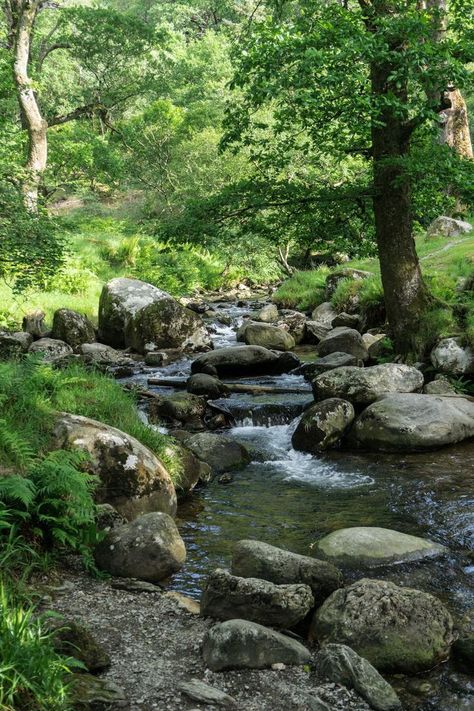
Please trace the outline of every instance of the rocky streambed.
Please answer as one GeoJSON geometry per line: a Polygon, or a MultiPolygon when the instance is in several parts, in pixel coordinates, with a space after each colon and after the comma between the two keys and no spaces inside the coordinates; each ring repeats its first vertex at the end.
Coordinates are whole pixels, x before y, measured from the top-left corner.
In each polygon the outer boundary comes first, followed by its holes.
{"type": "MultiPolygon", "coordinates": [[[[300,315],[285,314],[289,339],[269,327],[245,332],[262,303],[250,300],[239,304],[214,302],[206,315],[215,350],[202,356],[178,356],[167,361],[140,341],[146,359],[136,364],[127,359],[123,384],[148,394],[143,401],[143,417],[172,434],[210,467],[193,480],[179,498],[176,523],[186,548],[186,561],[163,587],[92,580],[76,572],[67,573],[64,589],[52,591],[51,605],[67,617],[81,618],[107,650],[113,662],[102,678],[115,682],[124,692],[98,702],[91,708],[186,709],[232,705],[242,709],[313,709],[321,711],[405,708],[409,711],[455,711],[473,708],[474,695],[465,659],[473,660],[468,618],[474,602],[472,575],[474,444],[469,435],[472,424],[469,413],[447,383],[434,380],[425,388],[427,417],[417,429],[404,429],[403,420],[416,408],[423,379],[420,370],[392,364],[378,371],[360,366],[376,359],[381,339],[362,339],[350,314],[336,316],[342,323],[334,329],[334,314],[319,313],[321,320],[304,321],[314,343],[296,344],[302,327],[300,315]],[[271,551],[245,570],[235,562],[237,543],[251,538],[306,557],[322,558],[342,571],[345,587],[332,583],[317,602],[318,589],[308,585],[307,558],[271,567],[271,551]],[[408,446],[405,452],[391,436],[388,451],[363,452],[344,438],[356,415],[369,412],[368,421],[375,424],[374,442],[384,441],[387,416],[375,409],[392,398],[408,446]],[[224,350],[237,344],[236,337],[250,343],[258,337],[270,347],[264,367],[237,370],[219,362],[224,350]],[[265,660],[264,669],[229,670],[247,647],[242,636],[248,633],[265,660]],[[324,377],[318,385],[327,403],[333,397],[339,434],[327,429],[327,417],[313,403],[314,378],[324,377]],[[347,367],[343,385],[325,369],[305,380],[317,357],[315,342],[319,342],[319,356],[336,359],[339,372],[347,367]],[[225,655],[222,639],[238,639],[229,656],[235,661],[218,670],[214,654],[225,655]],[[320,444],[328,441],[331,446],[293,448],[297,427],[320,444]],[[209,688],[179,686],[196,678],[225,693],[213,699],[209,688]],[[332,606],[312,619],[307,616],[315,601],[318,608],[328,595],[332,606]],[[387,675],[401,702],[393,695],[365,658],[387,675]],[[193,371],[210,379],[196,378],[191,396],[181,387],[193,371]],[[204,406],[199,388],[215,387],[216,374],[221,384],[204,406]],[[360,625],[335,626],[349,608],[360,625]],[[469,641],[446,662],[450,646],[459,637],[469,641]],[[236,629],[225,627],[227,618],[241,617],[248,621],[236,629]],[[317,641],[337,642],[338,650],[318,651],[317,641]],[[276,617],[274,608],[299,610],[295,617],[276,617]],[[466,440],[433,452],[431,447],[436,436],[441,444],[466,440]],[[287,639],[271,638],[267,625],[283,632],[287,639]],[[272,660],[264,655],[281,645],[286,649],[272,660]],[[281,592],[273,587],[295,587],[277,604],[281,592]],[[352,528],[344,540],[325,537],[352,528]],[[246,630],[245,624],[263,624],[266,631],[246,630]],[[341,650],[339,642],[359,651],[360,655],[341,650]],[[339,416],[340,401],[354,402],[339,416]],[[218,571],[231,568],[236,577],[218,571]],[[204,605],[198,618],[197,600],[204,605]],[[211,616],[222,621],[214,628],[211,616]],[[291,639],[301,647],[289,649],[291,639]],[[395,661],[383,663],[393,652],[395,661]]],[[[275,318],[274,307],[268,305],[269,319],[275,318]]],[[[253,560],[247,550],[244,561],[253,560]]]]}

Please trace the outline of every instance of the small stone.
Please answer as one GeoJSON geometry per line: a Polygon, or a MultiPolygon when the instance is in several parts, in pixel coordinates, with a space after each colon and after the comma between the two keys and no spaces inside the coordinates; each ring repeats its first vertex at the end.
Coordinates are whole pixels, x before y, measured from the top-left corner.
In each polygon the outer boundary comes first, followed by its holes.
{"type": "Polygon", "coordinates": [[[177,689],[193,700],[206,704],[224,707],[232,707],[236,706],[236,700],[224,692],[218,689],[216,689],[198,679],[192,679],[189,681],[184,681],[179,683],[177,689]]]}
{"type": "Polygon", "coordinates": [[[114,589],[122,590],[135,593],[157,593],[161,594],[163,592],[163,588],[156,584],[140,580],[128,578],[121,578],[112,580],[111,587],[114,589]]]}

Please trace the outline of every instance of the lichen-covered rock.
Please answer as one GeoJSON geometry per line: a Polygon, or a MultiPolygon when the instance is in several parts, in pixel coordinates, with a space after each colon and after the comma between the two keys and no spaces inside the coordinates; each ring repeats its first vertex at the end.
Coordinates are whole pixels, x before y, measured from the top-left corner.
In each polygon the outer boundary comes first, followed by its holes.
{"type": "Polygon", "coordinates": [[[299,368],[297,372],[305,377],[305,379],[311,382],[319,375],[324,372],[345,366],[355,366],[359,367],[363,366],[363,362],[352,355],[341,352],[336,352],[320,358],[317,358],[314,362],[305,363],[299,368]]]}
{"type": "Polygon", "coordinates": [[[367,405],[372,403],[383,395],[394,393],[411,393],[422,389],[424,379],[422,373],[415,368],[403,364],[388,363],[362,368],[351,366],[340,367],[321,374],[313,380],[313,390],[316,399],[321,400],[328,398],[342,398],[359,405],[367,405]]]}
{"type": "Polygon", "coordinates": [[[305,338],[306,324],[307,319],[306,319],[305,315],[297,311],[291,310],[283,310],[279,312],[279,317],[277,325],[286,330],[294,339],[296,344],[303,342],[305,338]]]}
{"type": "Polygon", "coordinates": [[[327,301],[320,304],[312,311],[311,317],[312,321],[319,323],[325,326],[329,329],[332,329],[332,321],[337,317],[337,313],[334,308],[331,302],[327,301]]]}
{"type": "Polygon", "coordinates": [[[247,345],[261,346],[270,349],[282,351],[288,351],[295,347],[295,340],[286,330],[270,324],[249,322],[245,327],[243,334],[243,339],[247,345]]]}
{"type": "Polygon", "coordinates": [[[290,552],[260,541],[248,540],[240,540],[233,549],[231,573],[238,577],[263,579],[279,585],[286,584],[305,584],[311,588],[316,606],[320,605],[333,591],[341,587],[343,583],[342,574],[335,566],[328,562],[290,552]]]}
{"type": "Polygon", "coordinates": [[[76,674],[70,676],[70,698],[72,706],[75,711],[116,711],[129,708],[129,703],[122,689],[109,679],[103,678],[99,678],[90,674],[76,674]]]}
{"type": "Polygon", "coordinates": [[[98,502],[111,504],[129,520],[146,511],[161,511],[175,516],[177,503],[175,488],[167,470],[153,452],[129,435],[117,429],[91,419],[62,412],[58,417],[54,432],[57,448],[78,449],[89,453],[89,458],[85,465],[88,471],[100,477],[100,484],[96,492],[98,502]]]}
{"type": "Polygon", "coordinates": [[[385,451],[396,450],[408,452],[433,449],[474,437],[474,402],[467,398],[450,396],[439,396],[412,393],[389,395],[372,404],[361,414],[352,427],[350,438],[362,448],[385,451]]]}
{"type": "Polygon", "coordinates": [[[29,352],[32,353],[42,354],[45,361],[53,361],[54,359],[73,354],[73,349],[66,343],[64,341],[47,337],[44,337],[34,342],[29,346],[29,352]]]}
{"type": "Polygon", "coordinates": [[[331,330],[321,341],[318,346],[318,355],[322,357],[335,352],[343,352],[348,353],[361,360],[365,361],[369,358],[367,349],[360,333],[356,330],[352,328],[343,327],[339,327],[331,330]]]}
{"type": "Polygon", "coordinates": [[[247,376],[261,374],[275,374],[289,371],[299,365],[297,360],[296,364],[282,357],[290,354],[284,353],[280,355],[264,347],[244,345],[223,348],[200,355],[192,364],[192,373],[204,372],[218,377],[230,375],[247,376]]]}
{"type": "Polygon", "coordinates": [[[325,536],[317,542],[314,548],[315,553],[337,565],[344,565],[352,568],[373,567],[396,564],[435,558],[448,552],[447,548],[430,540],[388,529],[377,527],[351,527],[337,530],[325,536]]]}
{"type": "Polygon", "coordinates": [[[96,366],[99,370],[119,367],[133,367],[135,363],[132,358],[127,356],[113,348],[101,343],[95,342],[93,343],[84,343],[79,346],[77,350],[86,364],[96,366]]]}
{"type": "Polygon", "coordinates": [[[204,398],[187,392],[178,392],[169,396],[165,396],[158,398],[152,400],[149,405],[149,416],[152,422],[164,419],[180,422],[185,424],[191,429],[203,429],[203,418],[206,411],[206,402],[204,398]]]}
{"type": "Polygon", "coordinates": [[[199,483],[207,483],[211,480],[213,472],[210,466],[206,462],[202,461],[187,447],[178,442],[174,446],[174,454],[179,456],[181,467],[181,475],[176,483],[176,487],[179,497],[184,496],[191,492],[199,483]]]}
{"type": "Polygon", "coordinates": [[[312,344],[319,344],[328,334],[332,330],[332,326],[328,326],[320,322],[311,320],[307,320],[305,326],[305,331],[304,342],[312,344]]]}
{"type": "Polygon", "coordinates": [[[333,447],[337,446],[350,427],[355,417],[354,406],[349,402],[339,398],[330,398],[314,404],[304,412],[292,436],[292,444],[295,449],[315,454],[333,447]]]}
{"type": "Polygon", "coordinates": [[[237,619],[243,619],[280,628],[290,628],[302,621],[314,605],[314,600],[311,589],[308,585],[300,584],[276,585],[270,582],[254,578],[244,578],[231,575],[227,570],[217,569],[208,578],[201,599],[201,616],[212,617],[222,620],[237,619]]]}
{"type": "Polygon", "coordinates": [[[207,667],[214,671],[221,671],[227,669],[259,669],[270,667],[274,664],[297,665],[307,664],[311,658],[310,653],[306,647],[296,640],[288,636],[253,622],[243,619],[233,619],[213,626],[207,633],[203,642],[203,659],[207,667]]]}
{"type": "Polygon", "coordinates": [[[315,613],[311,626],[311,638],[323,645],[329,643],[346,644],[379,670],[412,674],[427,670],[447,658],[453,639],[453,619],[445,607],[435,596],[418,590],[400,587],[391,582],[369,579],[362,579],[348,587],[335,591],[315,613]]]}
{"type": "Polygon", "coordinates": [[[110,667],[110,657],[106,650],[98,643],[88,628],[87,628],[73,620],[69,620],[61,618],[52,618],[47,627],[53,631],[52,639],[54,648],[58,653],[68,657],[73,657],[82,663],[87,671],[91,673],[96,673],[110,667]]]}
{"type": "Polygon", "coordinates": [[[279,316],[278,309],[275,304],[266,304],[256,315],[254,320],[266,323],[274,323],[278,320],[279,316]]]}
{"type": "Polygon", "coordinates": [[[52,337],[64,341],[76,351],[84,343],[91,343],[95,341],[95,330],[93,325],[90,320],[83,315],[70,309],[63,308],[55,311],[53,319],[52,333],[52,337]]]}
{"type": "Polygon", "coordinates": [[[0,332],[0,359],[9,359],[18,358],[27,352],[33,341],[33,337],[31,334],[24,332],[0,332]]]}
{"type": "Polygon", "coordinates": [[[456,338],[447,338],[440,341],[431,353],[431,361],[434,367],[442,373],[465,376],[474,375],[474,352],[469,346],[463,346],[460,339],[456,338]]]}
{"type": "Polygon", "coordinates": [[[232,469],[237,469],[243,467],[250,461],[250,456],[246,448],[241,444],[232,438],[210,432],[202,432],[193,435],[185,440],[186,446],[200,459],[208,464],[217,473],[222,473],[232,469]]]}
{"type": "Polygon", "coordinates": [[[439,374],[434,380],[426,384],[423,389],[423,394],[438,395],[457,395],[456,391],[450,381],[445,377],[439,374]]]}
{"type": "Polygon", "coordinates": [[[470,223],[452,218],[447,216],[440,216],[433,221],[428,228],[426,235],[427,239],[435,236],[448,238],[455,237],[465,234],[469,234],[473,228],[470,223]]]}
{"type": "Polygon", "coordinates": [[[133,578],[150,582],[156,582],[166,579],[179,570],[185,562],[186,556],[185,545],[173,520],[169,515],[161,512],[153,512],[138,517],[133,521],[111,531],[106,536],[96,547],[94,553],[95,560],[99,568],[117,577],[133,578]]]}
{"type": "Polygon", "coordinates": [[[184,307],[167,293],[147,283],[135,279],[117,278],[107,283],[102,290],[99,306],[99,332],[100,340],[115,348],[130,347],[140,353],[144,353],[147,345],[151,343],[157,348],[179,348],[193,350],[201,350],[211,347],[210,336],[201,318],[194,312],[184,307]]]}
{"type": "Polygon", "coordinates": [[[369,704],[376,711],[395,711],[402,708],[400,700],[392,687],[367,660],[360,656],[348,646],[340,644],[328,644],[322,650],[318,658],[318,667],[321,673],[333,682],[341,684],[349,689],[355,689],[369,704]]]}
{"type": "Polygon", "coordinates": [[[332,328],[343,327],[352,328],[358,330],[361,322],[361,317],[357,314],[350,314],[345,312],[341,312],[334,318],[331,324],[332,328]]]}

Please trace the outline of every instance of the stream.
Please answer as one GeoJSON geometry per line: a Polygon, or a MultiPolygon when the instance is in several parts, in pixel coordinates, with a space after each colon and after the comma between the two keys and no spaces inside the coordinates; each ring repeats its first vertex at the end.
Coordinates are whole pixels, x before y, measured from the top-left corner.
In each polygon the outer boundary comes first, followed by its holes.
{"type": "MultiPolygon", "coordinates": [[[[300,554],[311,555],[311,543],[329,532],[348,526],[379,526],[432,539],[447,546],[452,554],[439,560],[346,574],[346,582],[363,577],[376,577],[431,592],[444,601],[453,614],[461,616],[474,606],[472,579],[474,574],[474,442],[419,454],[370,454],[340,450],[331,451],[317,457],[293,450],[291,436],[305,404],[312,401],[311,388],[301,375],[285,374],[238,379],[242,382],[304,388],[304,393],[281,395],[233,395],[215,403],[225,406],[233,416],[236,425],[222,432],[246,445],[251,450],[252,462],[243,469],[233,473],[231,483],[221,484],[218,476],[206,486],[197,489],[179,504],[177,522],[187,550],[186,565],[169,583],[172,588],[194,598],[200,598],[203,581],[215,567],[229,567],[234,543],[244,538],[258,539],[300,554]]],[[[445,665],[420,679],[402,682],[405,701],[408,686],[428,679],[434,689],[422,703],[416,690],[414,699],[406,706],[412,711],[424,708],[436,711],[474,710],[473,697],[465,697],[465,686],[460,697],[448,680],[449,666],[445,665]]],[[[236,344],[236,330],[245,315],[263,304],[255,302],[240,308],[234,304],[213,304],[218,311],[232,319],[232,326],[212,323],[214,346],[219,348],[236,344]]],[[[144,369],[132,378],[135,383],[162,394],[171,394],[172,388],[147,386],[147,377],[189,377],[192,358],[186,358],[165,367],[144,369]]],[[[315,346],[294,349],[302,361],[316,359],[315,346]]]]}

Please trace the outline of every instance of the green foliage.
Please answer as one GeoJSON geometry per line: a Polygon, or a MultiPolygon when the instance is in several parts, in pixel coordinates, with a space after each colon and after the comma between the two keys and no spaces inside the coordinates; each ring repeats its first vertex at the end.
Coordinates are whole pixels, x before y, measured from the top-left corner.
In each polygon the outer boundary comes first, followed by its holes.
{"type": "Polygon", "coordinates": [[[273,295],[272,300],[282,308],[296,308],[305,311],[311,310],[324,301],[324,292],[326,279],[330,272],[329,268],[323,267],[318,268],[320,269],[308,271],[298,271],[291,277],[282,283],[273,295]]]}
{"type": "Polygon", "coordinates": [[[383,305],[384,295],[380,277],[376,276],[361,280],[349,279],[343,279],[338,285],[330,301],[338,312],[353,310],[353,306],[357,304],[358,308],[363,312],[372,307],[383,305]]]}
{"type": "Polygon", "coordinates": [[[51,634],[47,627],[47,616],[38,614],[32,605],[19,599],[4,582],[0,582],[0,708],[5,711],[17,711],[29,709],[37,711],[69,711],[68,686],[65,677],[77,663],[58,654],[54,651],[51,634]]]}

